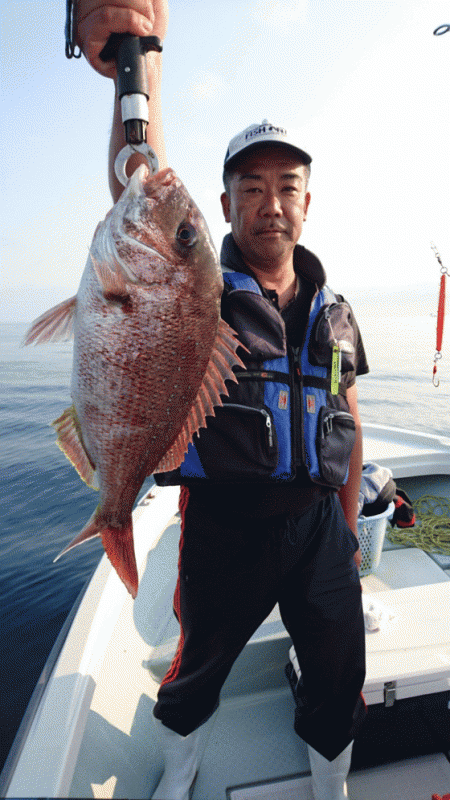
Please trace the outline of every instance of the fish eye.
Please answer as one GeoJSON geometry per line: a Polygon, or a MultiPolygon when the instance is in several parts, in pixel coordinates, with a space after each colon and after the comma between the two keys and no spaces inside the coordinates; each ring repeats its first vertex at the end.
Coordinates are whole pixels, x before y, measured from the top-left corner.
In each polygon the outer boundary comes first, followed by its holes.
{"type": "Polygon", "coordinates": [[[183,221],[180,225],[177,231],[176,238],[178,243],[186,247],[192,247],[197,240],[197,233],[195,228],[189,223],[183,221]]]}

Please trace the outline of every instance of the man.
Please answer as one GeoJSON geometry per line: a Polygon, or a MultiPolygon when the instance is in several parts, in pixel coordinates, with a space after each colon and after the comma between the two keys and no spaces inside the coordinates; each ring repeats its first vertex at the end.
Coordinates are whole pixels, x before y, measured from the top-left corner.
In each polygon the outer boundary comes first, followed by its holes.
{"type": "MultiPolygon", "coordinates": [[[[220,690],[240,650],[277,603],[301,666],[301,680],[293,686],[296,699],[295,730],[308,744],[315,800],[341,800],[347,796],[345,783],[350,764],[352,740],[364,717],[364,704],[360,695],[364,679],[364,631],[358,570],[357,503],[361,477],[362,451],[355,376],[368,370],[357,326],[346,304],[326,288],[324,269],[315,255],[297,244],[311,203],[308,182],[311,158],[285,130],[265,122],[250,127],[231,140],[225,159],[222,208],[232,233],[224,239],[221,256],[225,282],[222,316],[233,326],[249,352],[242,355],[247,367],[225,403],[191,447],[183,466],[174,473],[157,476],[160,483],[181,483],[182,543],[174,607],[182,630],[176,657],[160,688],[154,712],[165,752],[165,772],[153,796],[154,800],[187,800],[196,772],[199,729],[218,707],[220,690]]],[[[162,2],[121,1],[113,7],[103,7],[100,0],[83,0],[79,7],[78,39],[93,67],[113,76],[113,67],[101,64],[97,56],[111,31],[165,37],[168,7],[162,2]]],[[[150,53],[147,62],[152,96],[147,139],[165,166],[159,95],[161,55],[150,53]]],[[[117,104],[110,151],[111,163],[124,143],[119,109],[117,104]]],[[[111,186],[115,201],[122,190],[112,175],[111,186]]]]}

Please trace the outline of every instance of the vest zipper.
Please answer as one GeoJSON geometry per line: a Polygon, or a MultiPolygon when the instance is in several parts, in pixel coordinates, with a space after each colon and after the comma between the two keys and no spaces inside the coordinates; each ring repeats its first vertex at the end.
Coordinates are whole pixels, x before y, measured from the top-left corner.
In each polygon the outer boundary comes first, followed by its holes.
{"type": "MultiPolygon", "coordinates": [[[[303,376],[298,362],[296,366],[297,384],[298,390],[297,395],[298,411],[298,415],[300,430],[301,465],[302,466],[306,466],[306,450],[304,432],[304,420],[303,397],[303,376]]],[[[299,351],[299,357],[301,357],[301,353],[299,351]]]]}
{"type": "Polygon", "coordinates": [[[298,416],[300,427],[301,457],[301,465],[308,469],[306,454],[306,449],[304,431],[304,419],[303,396],[303,374],[301,369],[302,355],[310,322],[311,311],[315,300],[320,291],[320,290],[316,283],[315,292],[311,298],[308,315],[308,319],[305,326],[300,347],[296,348],[297,352],[295,367],[295,374],[297,378],[298,392],[299,414],[298,416]]]}
{"type": "Polygon", "coordinates": [[[247,414],[255,414],[263,416],[263,422],[266,432],[266,438],[267,444],[270,449],[273,449],[275,445],[275,437],[274,424],[269,411],[265,408],[254,407],[236,403],[225,403],[222,407],[223,411],[238,409],[247,414]]]}
{"type": "Polygon", "coordinates": [[[294,348],[288,344],[287,347],[290,365],[291,383],[291,434],[292,458],[292,468],[295,475],[299,464],[298,459],[301,458],[301,465],[305,464],[304,451],[303,422],[303,413],[301,397],[302,393],[301,388],[301,374],[294,348]],[[299,441],[300,443],[300,455],[299,452],[299,441]]]}
{"type": "Polygon", "coordinates": [[[262,409],[262,413],[264,414],[265,418],[265,422],[267,434],[268,444],[270,449],[272,449],[274,444],[273,425],[272,420],[269,413],[264,409],[262,409]]]}
{"type": "Polygon", "coordinates": [[[322,424],[321,437],[325,438],[332,433],[335,419],[343,426],[353,428],[355,427],[354,419],[351,413],[340,410],[332,410],[330,409],[324,414],[322,424]]]}

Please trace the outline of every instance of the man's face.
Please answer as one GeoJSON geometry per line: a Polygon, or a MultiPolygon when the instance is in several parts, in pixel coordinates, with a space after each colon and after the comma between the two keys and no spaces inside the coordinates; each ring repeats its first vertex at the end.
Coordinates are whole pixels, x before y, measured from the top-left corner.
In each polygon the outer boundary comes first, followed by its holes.
{"type": "Polygon", "coordinates": [[[306,168],[296,159],[295,155],[290,155],[283,147],[271,146],[255,151],[240,161],[230,181],[229,195],[224,193],[221,198],[225,219],[230,222],[233,236],[247,263],[258,268],[277,266],[292,256],[293,250],[301,234],[310,201],[310,194],[306,190],[306,168]]]}

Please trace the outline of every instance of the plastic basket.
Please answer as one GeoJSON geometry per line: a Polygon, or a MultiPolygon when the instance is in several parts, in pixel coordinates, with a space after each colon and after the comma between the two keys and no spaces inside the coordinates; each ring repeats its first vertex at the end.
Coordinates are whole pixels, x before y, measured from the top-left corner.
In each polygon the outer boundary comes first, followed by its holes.
{"type": "Polygon", "coordinates": [[[358,519],[358,534],[362,558],[360,571],[360,575],[363,576],[371,573],[379,564],[385,536],[387,521],[389,517],[393,515],[395,507],[392,501],[386,510],[379,514],[368,517],[360,516],[358,519]]]}

